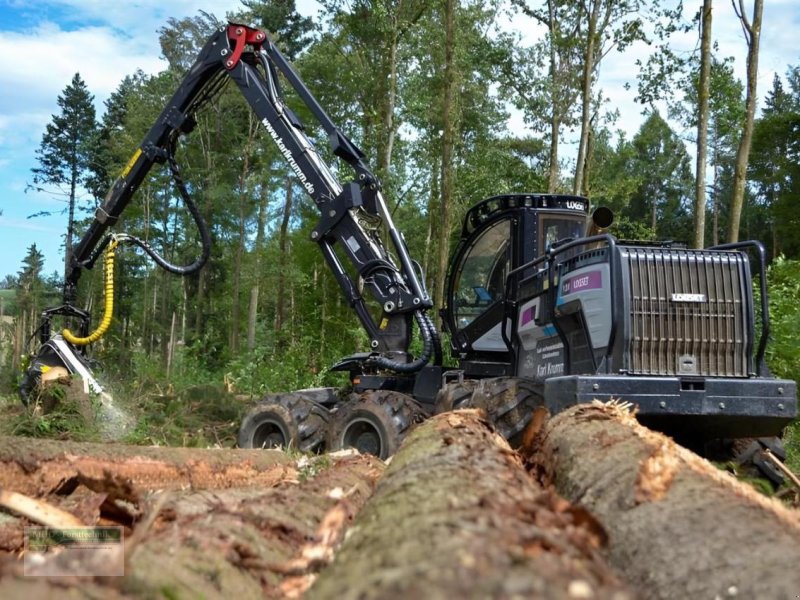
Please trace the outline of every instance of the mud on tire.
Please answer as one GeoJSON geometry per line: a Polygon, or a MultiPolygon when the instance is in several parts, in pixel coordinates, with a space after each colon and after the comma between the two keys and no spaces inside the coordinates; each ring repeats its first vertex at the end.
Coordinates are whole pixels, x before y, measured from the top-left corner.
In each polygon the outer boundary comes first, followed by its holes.
{"type": "Polygon", "coordinates": [[[426,416],[421,406],[411,397],[396,391],[376,390],[353,396],[332,413],[333,421],[328,439],[328,448],[332,451],[353,447],[363,453],[373,454],[382,459],[386,459],[397,451],[403,439],[412,426],[422,421],[426,416]]]}
{"type": "Polygon", "coordinates": [[[304,396],[300,393],[269,394],[247,413],[241,424],[238,439],[238,447],[243,448],[294,448],[304,452],[324,452],[329,419],[329,412],[325,407],[304,396]]]}

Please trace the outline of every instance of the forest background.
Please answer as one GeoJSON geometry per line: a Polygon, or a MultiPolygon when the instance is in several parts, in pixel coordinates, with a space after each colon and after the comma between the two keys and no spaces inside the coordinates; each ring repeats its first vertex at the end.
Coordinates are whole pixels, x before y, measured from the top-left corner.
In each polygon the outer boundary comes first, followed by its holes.
{"type": "MultiPolygon", "coordinates": [[[[762,90],[756,73],[763,1],[733,2],[743,29],[741,61],[747,62],[746,79],[737,79],[733,58],[721,55],[713,37],[713,10],[722,0],[681,4],[656,0],[498,0],[490,3],[455,0],[324,0],[315,19],[299,14],[292,0],[244,0],[237,10],[225,16],[206,13],[168,20],[157,34],[168,66],[154,75],[138,70],[124,76],[99,115],[79,70],[58,97],[59,111],[45,129],[29,178],[31,189],[52,193],[64,203],[65,250],[79,239],[99,201],[168,100],[210,33],[227,19],[268,29],[336,123],[360,146],[381,179],[395,219],[423,268],[437,307],[441,304],[449,254],[466,210],[480,199],[497,194],[538,191],[582,194],[616,212],[615,233],[622,238],[684,240],[697,247],[738,239],[761,239],[767,248],[773,331],[768,357],[774,374],[799,380],[800,270],[800,210],[800,66],[789,65],[762,90]],[[646,113],[640,129],[631,135],[619,129],[620,112],[597,82],[604,58],[613,52],[626,52],[645,40],[653,52],[641,58],[630,90],[646,113]],[[534,40],[508,31],[508,22],[529,24],[544,35],[534,40]],[[696,35],[694,49],[678,51],[675,38],[696,35]],[[564,152],[566,135],[576,138],[576,150],[564,152]],[[508,126],[511,113],[527,127],[508,126]]],[[[116,270],[117,307],[112,330],[92,350],[124,397],[141,398],[150,390],[222,382],[248,395],[342,382],[326,370],[341,357],[366,348],[368,342],[309,235],[319,216],[274,145],[232,86],[198,113],[196,130],[181,143],[178,155],[186,181],[213,231],[211,263],[194,277],[172,277],[132,250],[123,252],[116,270]]],[[[45,273],[42,254],[33,237],[19,270],[0,281],[0,392],[12,396],[26,344],[42,308],[59,303],[63,272],[45,273]]],[[[146,239],[174,263],[190,262],[197,252],[193,225],[164,170],[153,169],[117,228],[146,239]]],[[[81,278],[81,303],[97,312],[102,304],[102,273],[95,269],[81,278]]],[[[309,132],[332,165],[325,138],[313,127],[309,132]]],[[[189,444],[208,441],[190,433],[189,444]]],[[[145,425],[140,437],[153,441],[145,425]]],[[[302,121],[313,120],[298,106],[302,121]]]]}

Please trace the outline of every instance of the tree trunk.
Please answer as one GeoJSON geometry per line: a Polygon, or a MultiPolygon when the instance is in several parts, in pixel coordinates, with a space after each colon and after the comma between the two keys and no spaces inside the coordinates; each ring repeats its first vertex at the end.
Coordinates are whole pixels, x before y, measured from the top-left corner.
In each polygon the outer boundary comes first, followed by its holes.
{"type": "MultiPolygon", "coordinates": [[[[130,526],[125,524],[124,562],[125,577],[54,579],[21,576],[20,562],[6,572],[0,583],[2,597],[119,597],[123,594],[143,597],[297,598],[313,582],[317,571],[329,561],[347,526],[372,492],[375,480],[382,474],[383,464],[371,457],[352,456],[334,459],[318,458],[309,460],[297,471],[287,463],[295,478],[220,490],[190,490],[159,493],[136,502],[136,507],[143,517],[130,526]]],[[[51,554],[46,559],[51,567],[60,557],[51,554]]]]}
{"type": "Polygon", "coordinates": [[[232,306],[230,330],[230,349],[233,354],[237,353],[239,346],[239,340],[241,329],[239,313],[240,313],[240,292],[242,277],[243,258],[245,250],[247,218],[248,212],[247,207],[250,202],[247,192],[247,181],[250,174],[250,163],[255,137],[259,122],[250,111],[248,118],[248,135],[242,158],[243,162],[239,180],[239,238],[234,259],[233,302],[232,306]]]}
{"type": "Polygon", "coordinates": [[[558,87],[556,83],[558,75],[558,68],[556,42],[556,36],[559,26],[555,11],[554,0],[548,0],[547,4],[548,12],[548,27],[550,35],[549,53],[550,59],[549,71],[551,90],[551,105],[552,115],[550,125],[550,142],[548,176],[548,193],[555,193],[557,189],[559,172],[558,157],[558,147],[560,140],[561,112],[556,108],[560,106],[558,95],[558,87]]]}
{"type": "Polygon", "coordinates": [[[441,309],[444,304],[444,281],[449,259],[449,242],[452,214],[452,206],[455,201],[454,184],[454,150],[458,118],[458,110],[456,106],[457,72],[455,53],[456,40],[455,15],[457,4],[456,0],[445,0],[445,44],[444,89],[442,108],[442,122],[443,126],[441,169],[440,233],[435,298],[436,308],[441,309]]]}
{"type": "Polygon", "coordinates": [[[278,451],[148,447],[60,441],[14,437],[0,437],[0,488],[13,490],[31,496],[40,496],[56,493],[66,494],[78,484],[89,485],[93,480],[100,486],[112,481],[133,495],[156,489],[213,489],[251,485],[272,485],[280,480],[295,477],[291,461],[284,453],[278,451]]]}
{"type": "Polygon", "coordinates": [[[247,347],[248,351],[252,351],[255,347],[256,337],[256,327],[258,316],[258,311],[259,293],[261,277],[261,257],[263,250],[265,235],[265,230],[269,197],[267,186],[262,186],[262,190],[259,202],[256,235],[253,254],[255,258],[255,264],[253,270],[254,283],[251,292],[248,315],[247,338],[247,347]]]}
{"type": "Polygon", "coordinates": [[[330,567],[324,570],[306,598],[366,599],[371,598],[631,598],[598,556],[605,535],[591,516],[535,484],[504,439],[492,430],[477,411],[457,411],[433,417],[413,431],[393,459],[374,494],[360,514],[330,567]]]}
{"type": "Polygon", "coordinates": [[[399,32],[397,28],[397,16],[395,16],[394,25],[388,50],[388,77],[386,98],[381,103],[383,112],[382,121],[385,142],[383,148],[379,149],[378,166],[379,176],[384,179],[388,179],[392,158],[394,142],[396,133],[394,121],[394,113],[396,104],[397,84],[397,54],[399,38],[399,32]]]}
{"type": "Polygon", "coordinates": [[[669,438],[640,426],[631,413],[621,407],[596,404],[575,406],[547,422],[533,444],[532,465],[545,485],[551,484],[569,500],[580,503],[600,520],[609,533],[608,559],[645,598],[794,598],[800,588],[800,543],[800,520],[797,513],[764,496],[675,443],[669,438]]]}
{"type": "MultiPolygon", "coordinates": [[[[229,335],[229,345],[230,351],[234,354],[238,352],[240,329],[241,331],[240,304],[243,259],[246,240],[246,217],[244,192],[240,192],[239,199],[238,240],[233,260],[232,302],[229,335]]],[[[244,172],[240,180],[240,185],[244,185],[244,172]]]]}
{"type": "Polygon", "coordinates": [[[744,201],[746,175],[754,125],[754,119],[757,100],[757,81],[760,37],[763,11],[763,0],[754,0],[752,24],[748,19],[744,11],[743,0],[739,0],[739,8],[737,12],[745,32],[748,46],[747,67],[747,81],[746,116],[742,134],[737,151],[734,174],[734,187],[731,208],[728,241],[736,243],[739,239],[739,230],[744,201]]]}
{"type": "Polygon", "coordinates": [[[276,336],[280,337],[279,334],[284,322],[287,302],[286,295],[286,272],[290,263],[288,255],[288,226],[291,214],[293,197],[293,185],[291,180],[287,179],[284,209],[279,232],[279,254],[282,267],[278,273],[278,285],[276,303],[276,311],[274,325],[276,336]]]}
{"type": "Polygon", "coordinates": [[[558,186],[559,167],[558,160],[558,145],[560,142],[560,123],[555,115],[551,118],[551,124],[549,158],[548,185],[548,193],[556,193],[558,186]]]}
{"type": "Polygon", "coordinates": [[[702,10],[701,58],[698,97],[697,157],[696,162],[694,238],[694,248],[704,248],[706,204],[706,186],[705,181],[706,173],[709,111],[709,102],[712,30],[712,0],[704,0],[702,10]]]}
{"type": "Polygon", "coordinates": [[[595,0],[592,4],[592,10],[588,17],[586,44],[584,55],[584,60],[582,80],[582,104],[581,129],[574,181],[573,192],[579,195],[583,193],[584,173],[587,157],[589,132],[591,127],[590,121],[591,115],[592,83],[595,65],[596,43],[597,28],[601,4],[600,0],[595,0]]]}

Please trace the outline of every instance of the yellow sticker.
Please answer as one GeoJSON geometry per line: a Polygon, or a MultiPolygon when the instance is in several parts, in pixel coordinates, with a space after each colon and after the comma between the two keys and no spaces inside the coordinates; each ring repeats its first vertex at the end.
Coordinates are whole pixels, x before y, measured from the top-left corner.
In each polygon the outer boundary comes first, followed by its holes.
{"type": "Polygon", "coordinates": [[[120,175],[121,178],[125,178],[129,174],[142,152],[140,148],[137,148],[136,152],[132,156],[126,164],[122,171],[120,175]]]}
{"type": "Polygon", "coordinates": [[[387,328],[389,323],[388,319],[384,318],[383,318],[379,326],[379,329],[383,330],[387,328]]]}

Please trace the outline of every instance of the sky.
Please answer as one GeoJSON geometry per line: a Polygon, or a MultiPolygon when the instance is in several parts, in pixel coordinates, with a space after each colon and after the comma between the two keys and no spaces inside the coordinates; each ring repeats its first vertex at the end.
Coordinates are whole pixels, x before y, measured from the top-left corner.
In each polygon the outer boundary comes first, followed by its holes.
{"type": "MultiPolygon", "coordinates": [[[[65,199],[27,189],[32,180],[31,169],[37,165],[35,155],[47,124],[58,111],[56,99],[77,71],[94,95],[98,118],[103,114],[104,102],[125,76],[139,69],[152,74],[165,68],[158,42],[158,31],[170,17],[182,18],[206,11],[222,19],[226,12],[240,8],[239,0],[139,0],[124,3],[101,0],[0,0],[0,56],[5,56],[0,74],[0,247],[0,280],[21,270],[22,261],[32,243],[45,254],[45,274],[63,271],[62,235],[66,227],[65,199]],[[27,216],[44,211],[54,212],[53,216],[32,218],[27,216]]],[[[760,99],[771,86],[774,73],[783,75],[789,65],[800,64],[800,57],[795,38],[800,27],[800,2],[796,0],[769,0],[765,3],[758,91],[760,99]]],[[[646,56],[647,46],[638,46],[623,54],[611,52],[601,65],[600,84],[611,105],[619,107],[621,116],[617,126],[632,136],[642,122],[641,107],[632,102],[635,92],[624,89],[627,82],[635,88],[636,58],[646,56]]],[[[728,0],[715,0],[713,25],[721,56],[734,56],[737,76],[744,78],[746,47],[738,21],[728,0]]],[[[542,32],[517,18],[513,22],[530,42],[542,32]]],[[[315,16],[319,6],[312,0],[298,0],[298,8],[304,15],[315,16]]],[[[525,127],[519,114],[512,114],[510,126],[517,133],[525,127]]],[[[696,44],[696,34],[689,34],[680,42],[687,50],[696,44]]],[[[573,142],[567,137],[562,155],[569,156],[573,142]]],[[[685,0],[688,12],[693,11],[700,1],[685,0]]]]}

